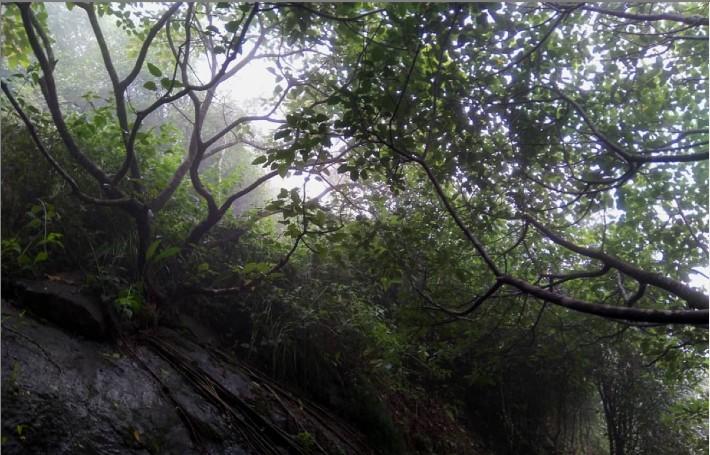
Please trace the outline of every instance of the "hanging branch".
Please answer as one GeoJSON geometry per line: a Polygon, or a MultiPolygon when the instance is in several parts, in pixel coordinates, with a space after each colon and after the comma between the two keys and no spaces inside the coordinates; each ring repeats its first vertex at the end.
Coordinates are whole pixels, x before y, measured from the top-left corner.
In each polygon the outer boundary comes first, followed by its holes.
{"type": "Polygon", "coordinates": [[[651,272],[646,271],[639,268],[618,258],[594,249],[583,247],[575,244],[565,239],[558,234],[543,225],[529,215],[525,215],[525,219],[547,238],[551,240],[555,243],[583,256],[598,260],[608,266],[618,270],[623,273],[635,279],[640,283],[648,284],[663,289],[672,294],[686,301],[692,308],[703,309],[708,309],[708,296],[676,280],[651,272]]]}

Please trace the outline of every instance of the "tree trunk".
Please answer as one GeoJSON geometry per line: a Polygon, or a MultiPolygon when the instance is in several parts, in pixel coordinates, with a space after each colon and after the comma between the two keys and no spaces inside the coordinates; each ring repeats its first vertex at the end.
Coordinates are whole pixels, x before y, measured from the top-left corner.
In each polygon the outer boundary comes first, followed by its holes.
{"type": "Polygon", "coordinates": [[[148,248],[151,242],[151,217],[148,209],[144,207],[139,207],[131,211],[131,214],[135,221],[138,238],[138,247],[136,253],[136,263],[135,278],[138,280],[142,280],[146,270],[146,257],[148,248]]]}

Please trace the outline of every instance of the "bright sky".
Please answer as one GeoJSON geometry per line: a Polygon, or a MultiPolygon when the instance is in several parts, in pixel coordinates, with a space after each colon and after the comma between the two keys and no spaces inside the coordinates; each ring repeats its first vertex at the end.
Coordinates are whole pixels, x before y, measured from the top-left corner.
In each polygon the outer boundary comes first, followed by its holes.
{"type": "MultiPolygon", "coordinates": [[[[266,69],[270,66],[274,66],[268,60],[258,59],[250,62],[230,79],[221,84],[217,94],[221,97],[227,99],[247,115],[261,115],[270,111],[274,101],[273,91],[276,84],[275,76],[266,69]]],[[[302,188],[305,182],[307,198],[321,193],[328,185],[310,178],[307,183],[304,176],[295,176],[291,171],[286,178],[276,177],[266,184],[275,196],[282,187],[291,188],[295,187],[302,188]]],[[[270,122],[259,121],[250,123],[252,130],[258,137],[259,142],[266,142],[278,125],[270,122]]],[[[196,64],[195,71],[206,80],[209,73],[206,61],[201,60],[196,64]]],[[[142,3],[141,8],[157,11],[162,10],[163,4],[142,3]]],[[[214,25],[223,28],[224,24],[215,18],[214,25]]],[[[259,155],[259,151],[253,150],[254,157],[259,155]]],[[[249,52],[249,48],[245,47],[244,55],[249,52]]],[[[279,118],[278,111],[273,117],[279,118]]],[[[251,183],[245,181],[245,185],[251,183]]]]}
{"type": "MultiPolygon", "coordinates": [[[[267,67],[271,66],[268,60],[260,59],[252,61],[231,78],[223,83],[220,88],[220,93],[245,111],[249,115],[262,115],[271,110],[274,102],[273,90],[277,83],[274,75],[268,71],[267,67]]],[[[294,187],[303,188],[304,183],[306,183],[306,197],[313,197],[328,187],[325,183],[317,181],[312,178],[305,182],[305,175],[298,176],[291,172],[286,178],[276,177],[269,182],[272,192],[277,193],[281,187],[290,188],[294,187]]],[[[253,132],[265,143],[279,125],[264,121],[250,123],[253,132]]],[[[277,111],[272,117],[276,118],[282,118],[277,111]]],[[[254,150],[255,157],[259,155],[258,151],[254,150]]],[[[205,67],[197,71],[206,70],[205,67]]]]}

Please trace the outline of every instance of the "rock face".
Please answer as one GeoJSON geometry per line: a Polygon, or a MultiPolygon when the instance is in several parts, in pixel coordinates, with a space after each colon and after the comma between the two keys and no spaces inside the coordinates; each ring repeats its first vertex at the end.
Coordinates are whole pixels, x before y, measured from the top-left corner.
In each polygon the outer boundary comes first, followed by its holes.
{"type": "Polygon", "coordinates": [[[3,300],[2,312],[2,453],[7,454],[288,454],[362,454],[373,453],[361,441],[361,437],[324,410],[291,394],[258,373],[229,359],[222,353],[204,347],[184,334],[164,329],[127,340],[120,346],[85,339],[55,326],[34,319],[3,300]]]}
{"type": "Polygon", "coordinates": [[[83,293],[78,286],[58,282],[50,281],[18,280],[11,286],[17,299],[21,304],[42,317],[77,334],[93,339],[103,339],[108,335],[107,322],[98,299],[83,293]]]}
{"type": "Polygon", "coordinates": [[[25,316],[4,301],[2,307],[2,449],[4,453],[93,454],[199,453],[191,448],[191,441],[173,407],[161,395],[159,386],[131,360],[111,346],[78,338],[63,331],[25,316]]]}

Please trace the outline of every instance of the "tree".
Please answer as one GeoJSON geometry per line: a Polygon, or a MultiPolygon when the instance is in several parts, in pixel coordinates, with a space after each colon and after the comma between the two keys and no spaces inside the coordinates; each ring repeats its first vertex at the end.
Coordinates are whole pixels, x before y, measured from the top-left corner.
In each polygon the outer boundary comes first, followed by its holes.
{"type": "MultiPolygon", "coordinates": [[[[293,170],[328,180],[328,167],[334,164],[353,181],[366,180],[359,190],[370,194],[377,182],[386,182],[393,193],[427,180],[448,219],[473,249],[476,295],[463,310],[453,311],[431,299],[426,278],[419,279],[419,297],[453,318],[468,315],[504,289],[573,310],[615,320],[644,324],[706,324],[708,317],[708,296],[689,283],[690,276],[706,261],[707,125],[706,4],[640,4],[628,7],[555,4],[527,5],[469,4],[369,5],[236,4],[201,5],[176,3],[153,12],[76,2],[84,12],[99,48],[112,91],[112,119],[118,126],[123,156],[118,164],[103,164],[81,145],[66,118],[54,74],[57,65],[52,42],[39,14],[28,4],[8,5],[10,36],[30,48],[35,63],[27,74],[39,87],[58,135],[82,175],[89,175],[98,191],[83,185],[44,147],[35,125],[4,80],[2,89],[42,153],[82,202],[116,208],[132,218],[137,233],[136,274],[142,276],[154,235],[154,221],[186,178],[207,211],[186,236],[183,251],[188,251],[222,220],[234,202],[272,178],[293,170]],[[190,111],[190,132],[182,160],[162,187],[146,180],[139,150],[144,124],[152,114],[182,102],[190,111]],[[218,89],[245,66],[258,59],[273,60],[278,83],[274,102],[261,112],[229,119],[217,127],[205,119],[218,103],[218,89]],[[205,160],[229,144],[220,141],[236,131],[234,143],[247,142],[266,153],[254,161],[271,170],[218,203],[204,179],[205,160]],[[98,19],[103,14],[113,14],[130,35],[140,40],[139,53],[127,71],[120,75],[98,19]],[[280,125],[271,142],[255,143],[238,129],[257,120],[280,125]],[[140,104],[127,98],[131,91],[155,96],[140,104]],[[146,70],[154,79],[136,88],[137,76],[146,70]],[[200,62],[207,70],[203,81],[194,66],[200,62]],[[151,63],[153,52],[160,52],[164,62],[151,63]]],[[[296,249],[303,237],[331,230],[335,222],[296,193],[271,207],[295,221],[290,229],[296,249]]]]}
{"type": "Polygon", "coordinates": [[[708,313],[707,4],[418,4],[182,3],[150,5],[72,3],[65,5],[3,4],[3,259],[19,260],[23,272],[50,273],[47,256],[66,245],[59,269],[90,262],[104,281],[118,280],[106,299],[128,305],[164,290],[208,314],[233,342],[271,366],[273,372],[330,401],[335,383],[347,391],[346,406],[395,449],[392,415],[414,430],[407,436],[432,452],[451,451],[446,415],[465,408],[507,452],[701,453],[707,441],[704,390],[708,313]],[[240,73],[261,62],[273,76],[273,96],[253,106],[242,105],[229,95],[240,73]],[[294,188],[281,188],[262,208],[243,210],[244,201],[285,175],[295,177],[294,188]],[[426,423],[416,412],[423,398],[427,404],[426,423]],[[125,249],[133,252],[129,262],[119,261],[125,249]],[[72,45],[81,63],[70,64],[72,45]]]}

